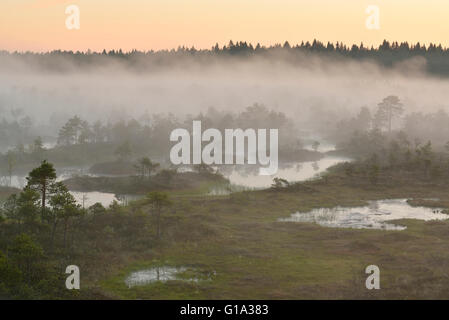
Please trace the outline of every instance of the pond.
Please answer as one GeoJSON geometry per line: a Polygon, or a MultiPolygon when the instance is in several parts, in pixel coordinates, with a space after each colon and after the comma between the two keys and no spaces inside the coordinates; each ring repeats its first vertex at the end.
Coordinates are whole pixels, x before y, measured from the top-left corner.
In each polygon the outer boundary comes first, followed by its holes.
{"type": "Polygon", "coordinates": [[[162,266],[160,267],[155,267],[134,272],[131,273],[125,280],[125,284],[130,288],[136,286],[140,286],[150,284],[156,282],[162,282],[171,281],[175,280],[180,281],[197,282],[203,280],[210,280],[213,275],[215,275],[215,272],[209,273],[202,273],[197,270],[193,268],[183,267],[178,267],[162,266]]]}
{"type": "MultiPolygon", "coordinates": [[[[87,208],[97,202],[101,203],[104,207],[108,207],[114,200],[120,203],[126,203],[131,200],[135,199],[131,196],[120,196],[117,199],[114,193],[96,192],[83,192],[69,191],[75,198],[78,204],[87,208]]],[[[15,187],[21,189],[25,187],[27,183],[26,176],[14,175],[10,177],[0,177],[0,184],[15,187]]],[[[57,181],[61,181],[70,177],[79,170],[68,170],[58,173],[57,181]]]]}
{"type": "Polygon", "coordinates": [[[351,161],[351,159],[345,157],[327,156],[317,161],[309,162],[299,162],[280,165],[276,174],[267,176],[259,175],[258,166],[233,166],[231,170],[227,170],[222,173],[230,180],[231,184],[243,186],[250,188],[266,188],[271,186],[274,177],[285,179],[290,182],[304,181],[312,178],[324,172],[331,166],[344,162],[351,161]]]}
{"type": "Polygon", "coordinates": [[[114,193],[94,192],[96,191],[90,192],[84,192],[70,191],[70,192],[74,197],[76,199],[77,203],[81,205],[82,207],[87,208],[98,202],[102,204],[104,207],[108,207],[114,200],[121,204],[122,200],[118,199],[115,195],[114,193]]]}
{"type": "Polygon", "coordinates": [[[402,219],[437,220],[449,219],[449,215],[442,213],[442,209],[422,207],[413,207],[408,204],[406,199],[392,199],[390,200],[369,201],[367,206],[347,208],[345,207],[323,208],[315,209],[309,212],[297,212],[293,214],[288,218],[279,219],[278,221],[285,222],[312,222],[327,227],[346,228],[369,229],[396,230],[403,230],[407,227],[390,223],[387,221],[402,219]]]}
{"type": "Polygon", "coordinates": [[[316,151],[325,153],[330,151],[334,151],[337,149],[336,148],[335,144],[322,139],[323,138],[319,138],[315,139],[312,139],[308,141],[304,144],[304,148],[308,150],[315,150],[313,146],[313,142],[315,141],[319,142],[319,145],[317,147],[316,151]]]}

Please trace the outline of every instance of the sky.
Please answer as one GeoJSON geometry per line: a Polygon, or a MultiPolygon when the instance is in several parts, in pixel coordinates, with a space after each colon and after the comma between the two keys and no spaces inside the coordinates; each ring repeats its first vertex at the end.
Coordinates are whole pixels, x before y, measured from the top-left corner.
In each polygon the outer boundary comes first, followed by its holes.
{"type": "Polygon", "coordinates": [[[69,0],[0,0],[0,50],[19,51],[79,50],[84,51],[89,49],[96,51],[115,49],[132,50],[150,50],[169,49],[183,46],[208,49],[216,43],[223,45],[232,40],[270,45],[287,41],[294,44],[315,39],[325,41],[377,45],[384,40],[429,43],[440,43],[449,47],[449,0],[443,0],[69,0]],[[80,11],[80,29],[67,29],[66,20],[69,15],[65,13],[67,5],[77,5],[80,11]],[[366,27],[367,15],[366,10],[369,5],[378,5],[380,29],[371,30],[366,27]]]}

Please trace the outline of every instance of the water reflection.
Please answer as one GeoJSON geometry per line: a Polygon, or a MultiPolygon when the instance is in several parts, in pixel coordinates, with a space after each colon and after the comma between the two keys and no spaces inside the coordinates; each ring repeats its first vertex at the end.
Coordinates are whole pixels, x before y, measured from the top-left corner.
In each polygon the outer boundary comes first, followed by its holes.
{"type": "Polygon", "coordinates": [[[175,267],[164,266],[160,267],[155,267],[148,269],[137,271],[130,274],[125,280],[125,284],[130,288],[137,286],[145,285],[150,284],[156,282],[163,282],[176,280],[181,281],[189,281],[197,282],[201,280],[210,280],[215,274],[215,272],[209,273],[201,273],[195,269],[184,267],[175,267]]]}
{"type": "Polygon", "coordinates": [[[79,204],[84,208],[88,208],[94,204],[98,202],[102,204],[104,207],[108,207],[114,200],[118,202],[119,203],[123,202],[115,196],[116,195],[112,193],[96,192],[84,192],[70,191],[70,192],[74,197],[78,204],[79,204]]]}
{"type": "Polygon", "coordinates": [[[436,220],[443,220],[449,218],[447,214],[441,213],[441,209],[421,207],[413,207],[408,204],[406,199],[394,199],[390,200],[370,201],[367,206],[362,207],[344,208],[346,207],[324,208],[315,209],[309,212],[304,213],[298,212],[291,215],[291,217],[278,220],[284,222],[312,222],[327,227],[367,229],[400,230],[406,229],[406,227],[385,222],[390,220],[405,219],[436,220]]]}
{"type": "Polygon", "coordinates": [[[4,186],[8,186],[17,188],[22,189],[26,186],[27,182],[26,178],[25,176],[21,176],[13,175],[11,176],[1,176],[0,179],[0,185],[4,186]]]}
{"type": "MultiPolygon", "coordinates": [[[[125,204],[132,200],[138,199],[137,195],[136,197],[125,195],[120,196],[117,198],[114,193],[96,192],[85,192],[69,191],[75,198],[78,204],[85,208],[87,208],[97,202],[101,203],[104,207],[108,207],[113,201],[117,201],[118,203],[125,204]]],[[[13,175],[10,177],[0,177],[0,185],[9,186],[21,189],[25,187],[27,183],[26,176],[20,175],[13,175]]],[[[58,174],[56,181],[61,181],[73,177],[74,174],[82,173],[85,169],[75,168],[69,168],[58,174]]]]}
{"type": "Polygon", "coordinates": [[[224,166],[219,168],[219,171],[230,180],[231,184],[240,185],[252,188],[265,188],[270,187],[275,177],[285,179],[290,182],[302,181],[310,179],[325,171],[330,167],[339,163],[350,161],[350,158],[340,157],[326,157],[318,161],[284,164],[279,166],[278,172],[274,175],[266,176],[259,175],[259,170],[258,166],[224,166]]]}
{"type": "Polygon", "coordinates": [[[321,152],[325,153],[330,151],[334,151],[335,149],[335,144],[332,143],[321,139],[322,138],[317,138],[319,139],[307,141],[304,146],[304,148],[308,150],[321,152]],[[316,150],[315,151],[314,145],[314,141],[320,142],[319,143],[317,146],[316,150]]]}

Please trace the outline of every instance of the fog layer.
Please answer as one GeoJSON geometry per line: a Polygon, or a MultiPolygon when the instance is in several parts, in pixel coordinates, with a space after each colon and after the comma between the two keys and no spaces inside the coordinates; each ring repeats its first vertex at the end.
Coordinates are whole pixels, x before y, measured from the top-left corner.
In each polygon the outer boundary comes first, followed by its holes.
{"type": "Polygon", "coordinates": [[[388,68],[366,61],[340,61],[308,55],[299,63],[292,64],[284,57],[241,59],[214,59],[203,62],[187,60],[180,64],[139,71],[139,65],[134,64],[132,69],[117,60],[111,60],[105,57],[102,63],[78,69],[60,56],[56,62],[62,71],[51,71],[40,65],[38,59],[31,61],[18,56],[2,57],[0,75],[0,109],[5,116],[12,109],[20,108],[41,125],[58,127],[75,114],[89,120],[115,121],[139,116],[146,111],[153,113],[171,112],[179,116],[201,112],[212,106],[219,110],[239,111],[256,102],[275,110],[284,112],[294,120],[304,126],[310,126],[314,120],[319,122],[336,121],[358,111],[361,106],[375,107],[385,96],[393,94],[399,96],[407,112],[421,111],[429,112],[447,108],[449,80],[427,75],[425,71],[425,59],[415,58],[388,68]]]}

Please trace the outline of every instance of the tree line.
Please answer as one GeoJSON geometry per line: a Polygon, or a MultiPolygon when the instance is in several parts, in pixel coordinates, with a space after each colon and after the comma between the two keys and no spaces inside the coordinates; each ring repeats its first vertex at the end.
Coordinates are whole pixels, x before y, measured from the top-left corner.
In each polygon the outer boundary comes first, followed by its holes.
{"type": "Polygon", "coordinates": [[[395,139],[395,137],[402,141],[408,138],[412,143],[421,144],[430,140],[438,150],[442,150],[449,140],[449,128],[446,123],[449,123],[449,115],[445,110],[441,109],[435,112],[426,113],[420,112],[412,112],[408,113],[400,98],[396,96],[388,96],[381,100],[374,110],[365,106],[360,108],[359,112],[353,117],[341,120],[328,130],[329,139],[337,143],[339,149],[349,150],[352,155],[364,156],[381,144],[379,140],[382,136],[386,139],[395,139]],[[365,143],[368,141],[361,141],[362,137],[366,138],[371,136],[371,143],[365,143]]]}
{"type": "MultiPolygon", "coordinates": [[[[86,51],[87,52],[57,50],[45,53],[0,51],[0,58],[19,57],[28,62],[35,61],[41,62],[44,67],[59,71],[64,70],[65,66],[54,63],[58,57],[63,57],[72,61],[72,66],[79,68],[86,67],[90,65],[102,65],[102,58],[113,59],[118,59],[127,63],[130,67],[134,67],[138,70],[145,70],[145,64],[141,62],[147,62],[149,70],[156,65],[175,64],[179,62],[179,58],[199,58],[201,62],[208,58],[221,57],[252,57],[256,56],[269,58],[278,53],[289,53],[289,57],[284,57],[291,63],[302,60],[305,54],[319,54],[336,58],[343,58],[375,61],[386,66],[391,66],[395,63],[415,57],[424,57],[427,61],[428,72],[441,75],[449,75],[449,48],[433,43],[428,44],[391,41],[384,40],[379,46],[367,46],[362,43],[349,45],[339,42],[334,43],[330,42],[325,43],[315,39],[311,41],[303,41],[299,44],[291,45],[287,40],[282,44],[264,46],[259,43],[254,44],[244,41],[231,41],[227,44],[221,46],[217,43],[210,49],[198,49],[191,47],[180,46],[176,49],[153,51],[155,50],[143,51],[133,50],[125,53],[122,49],[98,52],[86,51]],[[292,56],[299,58],[291,60],[292,56]]],[[[282,58],[282,55],[277,57],[282,58]]]]}
{"type": "Polygon", "coordinates": [[[202,129],[213,128],[223,131],[228,128],[275,128],[279,129],[280,148],[292,149],[302,147],[301,143],[298,138],[297,129],[292,121],[284,113],[271,110],[264,105],[255,103],[238,113],[219,111],[211,107],[206,112],[195,115],[188,115],[183,119],[177,117],[172,114],[154,114],[144,113],[140,118],[120,121],[115,123],[98,121],[91,124],[76,115],[68,120],[60,129],[58,135],[58,145],[63,146],[102,143],[115,143],[117,146],[114,153],[121,160],[126,160],[135,150],[152,150],[154,155],[163,155],[168,154],[169,146],[168,141],[170,134],[174,129],[181,128],[191,130],[193,120],[201,120],[202,129]]]}

